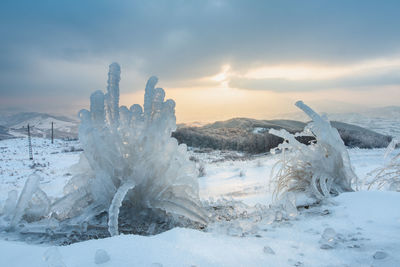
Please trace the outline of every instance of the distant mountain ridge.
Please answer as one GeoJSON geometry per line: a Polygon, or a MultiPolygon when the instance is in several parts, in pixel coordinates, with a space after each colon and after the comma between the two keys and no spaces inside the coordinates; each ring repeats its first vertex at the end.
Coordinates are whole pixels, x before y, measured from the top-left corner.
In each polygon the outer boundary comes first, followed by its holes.
{"type": "Polygon", "coordinates": [[[25,121],[28,121],[34,118],[39,117],[44,118],[42,119],[48,118],[52,118],[56,120],[73,123],[78,123],[78,120],[67,116],[51,115],[51,114],[36,112],[22,112],[20,113],[0,116],[0,125],[6,126],[9,127],[14,125],[19,124],[25,121]]]}
{"type": "Polygon", "coordinates": [[[27,126],[29,123],[32,136],[50,138],[51,134],[51,124],[53,121],[54,129],[54,134],[56,138],[77,138],[77,133],[79,124],[78,120],[70,117],[53,115],[45,113],[33,112],[23,112],[10,115],[6,115],[0,116],[0,140],[14,137],[25,136],[27,135],[27,126]]]}

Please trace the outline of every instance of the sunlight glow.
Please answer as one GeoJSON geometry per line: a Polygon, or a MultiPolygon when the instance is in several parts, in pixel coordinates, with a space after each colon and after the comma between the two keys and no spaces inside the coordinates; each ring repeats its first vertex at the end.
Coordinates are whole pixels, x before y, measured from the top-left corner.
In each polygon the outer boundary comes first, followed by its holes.
{"type": "Polygon", "coordinates": [[[213,81],[219,82],[220,83],[222,87],[228,87],[228,82],[230,74],[231,66],[228,64],[224,65],[223,64],[221,72],[213,76],[209,78],[213,81]]]}

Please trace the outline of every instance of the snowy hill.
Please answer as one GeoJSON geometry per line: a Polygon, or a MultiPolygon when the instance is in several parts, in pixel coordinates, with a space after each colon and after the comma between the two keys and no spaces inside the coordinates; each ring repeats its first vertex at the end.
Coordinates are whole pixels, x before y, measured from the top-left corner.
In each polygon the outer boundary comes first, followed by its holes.
{"type": "Polygon", "coordinates": [[[3,131],[8,135],[0,135],[0,139],[4,139],[12,137],[25,136],[27,135],[27,125],[30,124],[31,132],[32,136],[43,137],[49,138],[51,135],[51,123],[54,122],[54,130],[55,138],[76,138],[79,121],[75,119],[69,117],[52,115],[44,113],[30,112],[23,113],[19,113],[11,115],[0,116],[0,125],[3,126],[3,131]]]}
{"type": "Polygon", "coordinates": [[[10,134],[9,133],[9,129],[7,127],[3,126],[0,125],[0,140],[11,138],[14,137],[10,134]]]}

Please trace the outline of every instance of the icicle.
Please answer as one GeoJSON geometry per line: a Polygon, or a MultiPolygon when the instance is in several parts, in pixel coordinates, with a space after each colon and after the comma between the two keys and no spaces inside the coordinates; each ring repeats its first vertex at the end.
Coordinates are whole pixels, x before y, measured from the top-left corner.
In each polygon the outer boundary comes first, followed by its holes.
{"type": "Polygon", "coordinates": [[[118,229],[118,224],[119,210],[121,206],[127,192],[135,187],[135,185],[132,181],[128,181],[128,182],[123,183],[118,189],[112,200],[109,210],[108,230],[111,236],[114,236],[119,234],[118,229]]]}
{"type": "Polygon", "coordinates": [[[21,219],[24,214],[25,210],[28,205],[29,201],[31,200],[37,189],[39,184],[40,178],[37,174],[33,174],[28,177],[20,196],[15,210],[14,215],[10,224],[10,227],[12,230],[21,219]]]}
{"type": "Polygon", "coordinates": [[[120,74],[121,72],[120,67],[118,63],[112,63],[109,67],[107,92],[106,96],[107,112],[108,120],[111,125],[113,125],[118,126],[119,120],[119,90],[120,74]]]}
{"type": "Polygon", "coordinates": [[[151,118],[152,111],[153,105],[153,101],[155,92],[155,85],[157,84],[158,80],[158,78],[154,76],[151,76],[147,82],[145,89],[144,106],[144,116],[145,120],[150,120],[151,118]]]}
{"type": "Polygon", "coordinates": [[[90,110],[91,118],[94,123],[96,126],[100,126],[104,125],[105,119],[104,99],[104,95],[102,91],[98,90],[91,94],[90,99],[90,110]]]}
{"type": "Polygon", "coordinates": [[[18,192],[15,190],[13,190],[8,192],[8,197],[5,202],[3,209],[3,215],[8,216],[14,213],[16,206],[18,198],[18,192]]]}

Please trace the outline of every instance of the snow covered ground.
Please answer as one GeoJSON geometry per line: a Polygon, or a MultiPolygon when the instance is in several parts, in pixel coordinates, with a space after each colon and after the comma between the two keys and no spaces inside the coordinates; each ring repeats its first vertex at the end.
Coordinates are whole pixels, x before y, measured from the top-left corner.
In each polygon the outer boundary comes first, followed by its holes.
{"type": "MultiPolygon", "coordinates": [[[[1,233],[0,248],[0,266],[400,266],[400,193],[383,191],[366,191],[366,186],[361,183],[367,179],[367,173],[383,164],[384,149],[363,150],[359,149],[350,149],[350,154],[355,170],[361,180],[359,192],[343,194],[320,205],[301,210],[298,216],[292,219],[272,222],[267,218],[247,215],[259,206],[272,203],[272,189],[269,183],[270,171],[277,158],[271,155],[247,158],[241,154],[216,152],[208,153],[200,153],[190,152],[192,156],[204,170],[204,176],[199,178],[200,196],[204,203],[232,203],[239,200],[243,204],[239,219],[235,221],[212,222],[205,231],[178,228],[153,236],[122,235],[110,238],[82,242],[60,247],[53,247],[47,244],[29,244],[19,241],[11,241],[5,233],[1,233]],[[94,257],[99,250],[104,250],[107,255],[94,257]],[[239,158],[243,160],[222,160],[228,158],[239,158]]],[[[13,139],[0,141],[0,208],[2,207],[9,191],[14,190],[20,192],[28,175],[36,169],[41,178],[41,188],[52,197],[62,196],[62,187],[71,178],[69,168],[79,160],[79,143],[75,141],[66,141],[56,140],[54,145],[47,139],[33,138],[33,146],[35,167],[28,159],[27,139],[13,139]]]]}

